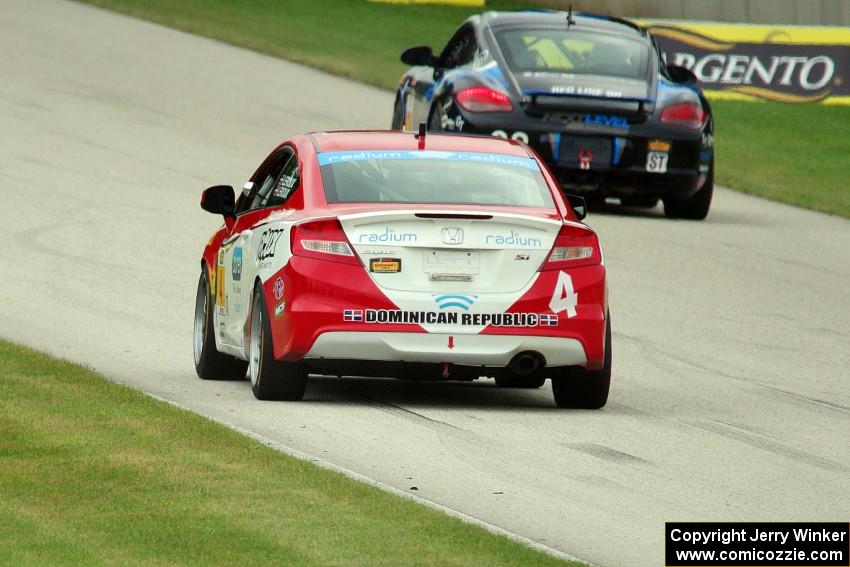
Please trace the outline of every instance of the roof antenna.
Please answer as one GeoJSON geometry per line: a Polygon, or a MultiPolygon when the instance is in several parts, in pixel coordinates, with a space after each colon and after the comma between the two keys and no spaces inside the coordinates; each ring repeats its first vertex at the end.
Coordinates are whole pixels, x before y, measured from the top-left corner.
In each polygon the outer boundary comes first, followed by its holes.
{"type": "Polygon", "coordinates": [[[572,4],[570,4],[568,9],[567,20],[567,28],[569,29],[571,25],[575,25],[575,22],[572,15],[572,4]]]}
{"type": "Polygon", "coordinates": [[[426,130],[427,130],[426,123],[422,122],[419,124],[418,133],[414,136],[419,140],[418,149],[420,150],[424,149],[425,144],[426,130]]]}

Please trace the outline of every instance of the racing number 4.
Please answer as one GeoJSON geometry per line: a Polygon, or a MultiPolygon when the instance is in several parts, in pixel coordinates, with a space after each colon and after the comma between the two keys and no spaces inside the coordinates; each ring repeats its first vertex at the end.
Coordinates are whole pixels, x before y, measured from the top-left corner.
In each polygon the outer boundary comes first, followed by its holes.
{"type": "Polygon", "coordinates": [[[574,289],[572,280],[570,275],[562,271],[559,273],[557,282],[551,299],[549,305],[551,311],[556,314],[566,310],[567,318],[575,317],[577,313],[576,308],[578,301],[578,295],[574,289]]]}

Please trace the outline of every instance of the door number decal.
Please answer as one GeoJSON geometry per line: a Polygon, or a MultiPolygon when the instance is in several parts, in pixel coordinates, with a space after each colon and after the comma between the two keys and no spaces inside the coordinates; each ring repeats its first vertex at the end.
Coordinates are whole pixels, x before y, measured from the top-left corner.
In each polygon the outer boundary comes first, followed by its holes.
{"type": "Polygon", "coordinates": [[[566,310],[567,318],[571,318],[577,315],[576,308],[578,301],[578,295],[574,289],[572,280],[570,275],[562,271],[559,274],[557,282],[555,286],[554,292],[549,304],[550,310],[554,313],[559,313],[566,310]]]}

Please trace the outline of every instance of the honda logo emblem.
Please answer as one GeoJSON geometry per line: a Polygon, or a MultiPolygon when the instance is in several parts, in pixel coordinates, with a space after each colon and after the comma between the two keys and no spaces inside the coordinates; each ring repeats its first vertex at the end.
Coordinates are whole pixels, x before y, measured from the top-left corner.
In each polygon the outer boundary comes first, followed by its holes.
{"type": "Polygon", "coordinates": [[[449,245],[458,245],[463,243],[464,234],[462,228],[442,228],[442,243],[449,245]]]}

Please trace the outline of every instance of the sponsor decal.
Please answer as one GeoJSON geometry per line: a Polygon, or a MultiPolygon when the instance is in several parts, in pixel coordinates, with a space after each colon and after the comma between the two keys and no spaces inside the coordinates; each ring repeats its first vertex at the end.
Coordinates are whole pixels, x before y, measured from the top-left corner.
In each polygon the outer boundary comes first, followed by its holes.
{"type": "Polygon", "coordinates": [[[372,258],[369,263],[371,272],[376,273],[397,273],[401,271],[401,259],[397,258],[372,258]]]}
{"type": "Polygon", "coordinates": [[[367,309],[363,310],[345,309],[343,313],[343,320],[347,322],[364,322],[368,324],[412,324],[435,325],[485,326],[510,327],[527,327],[552,326],[551,318],[556,316],[548,316],[546,324],[541,322],[541,314],[528,312],[516,313],[473,313],[441,311],[414,311],[383,309],[367,309]]]}
{"type": "Polygon", "coordinates": [[[298,180],[297,175],[283,175],[275,187],[272,194],[275,198],[286,199],[291,193],[298,180]]]}
{"type": "Polygon", "coordinates": [[[846,75],[850,65],[850,32],[847,28],[823,27],[724,24],[660,23],[644,22],[644,26],[654,35],[668,64],[686,67],[695,74],[701,87],[721,98],[755,98],[787,102],[819,102],[829,100],[837,103],[850,104],[850,84],[846,75]]]}
{"type": "MultiPolygon", "coordinates": [[[[418,161],[427,160],[458,161],[512,167],[535,171],[539,171],[539,167],[535,159],[508,155],[473,152],[461,152],[422,150],[411,151],[352,151],[322,152],[317,155],[320,166],[330,165],[355,161],[384,160],[414,160],[418,161]]],[[[504,137],[508,137],[506,132],[504,137]]]]}
{"type": "Polygon", "coordinates": [[[279,301],[282,299],[284,292],[284,281],[279,277],[274,281],[273,291],[275,299],[279,301]]]}
{"type": "Polygon", "coordinates": [[[588,114],[584,116],[583,123],[589,126],[605,126],[624,130],[629,128],[629,124],[627,119],[623,117],[598,114],[588,114]]]}
{"type": "Polygon", "coordinates": [[[225,271],[223,266],[217,266],[216,271],[215,285],[216,293],[216,303],[219,309],[219,313],[225,313],[226,298],[224,286],[225,283],[224,278],[225,271]]]}
{"type": "Polygon", "coordinates": [[[486,235],[485,242],[489,244],[492,243],[499,245],[515,245],[531,247],[542,247],[542,242],[540,239],[527,236],[517,232],[511,229],[507,235],[486,235]]]}
{"type": "Polygon", "coordinates": [[[275,256],[277,244],[284,232],[284,229],[268,229],[260,237],[257,255],[257,261],[259,262],[275,256]]]}
{"type": "Polygon", "coordinates": [[[276,306],[274,311],[274,315],[275,319],[277,319],[284,313],[286,304],[284,300],[276,306]]]}
{"type": "Polygon", "coordinates": [[[443,310],[454,308],[460,309],[468,311],[470,307],[474,304],[478,297],[477,295],[442,294],[432,294],[434,300],[442,311],[443,310]]]}
{"type": "Polygon", "coordinates": [[[623,97],[622,91],[585,86],[567,85],[556,85],[551,87],[550,93],[561,95],[570,95],[594,97],[619,98],[623,97]]]}
{"type": "Polygon", "coordinates": [[[237,247],[233,250],[231,271],[233,280],[236,281],[241,281],[242,265],[242,259],[243,255],[241,247],[237,247]]]}
{"type": "Polygon", "coordinates": [[[448,227],[442,229],[441,234],[443,244],[452,245],[458,245],[463,243],[464,237],[464,232],[462,228],[456,227],[448,227]]]}
{"type": "Polygon", "coordinates": [[[619,116],[599,114],[581,114],[569,113],[549,112],[543,115],[544,122],[557,122],[567,128],[575,130],[608,131],[612,130],[618,133],[629,130],[629,123],[627,118],[619,116]]]}
{"type": "Polygon", "coordinates": [[[654,139],[648,141],[648,151],[670,152],[672,146],[671,142],[666,140],[654,139]]]}
{"type": "Polygon", "coordinates": [[[442,129],[450,131],[462,131],[465,122],[460,114],[454,118],[449,117],[444,110],[441,114],[440,118],[442,129]]]}
{"type": "Polygon", "coordinates": [[[398,242],[402,243],[407,242],[416,242],[418,238],[416,233],[408,232],[397,232],[391,228],[387,227],[381,232],[363,233],[358,236],[358,242],[378,243],[389,242],[398,242]]]}

